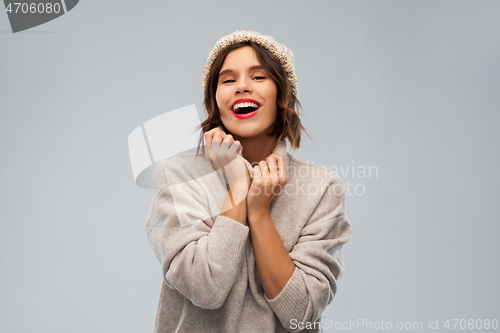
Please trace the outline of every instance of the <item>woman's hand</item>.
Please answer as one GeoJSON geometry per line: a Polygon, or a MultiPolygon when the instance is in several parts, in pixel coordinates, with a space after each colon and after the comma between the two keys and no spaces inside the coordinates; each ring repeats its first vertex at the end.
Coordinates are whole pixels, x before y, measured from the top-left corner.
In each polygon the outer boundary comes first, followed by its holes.
{"type": "Polygon", "coordinates": [[[232,135],[226,133],[218,128],[215,128],[204,133],[205,147],[205,158],[210,161],[213,167],[221,170],[228,181],[231,187],[238,186],[239,189],[243,184],[246,186],[245,191],[249,187],[250,179],[247,168],[241,157],[243,149],[241,143],[233,138],[232,135]]]}
{"type": "Polygon", "coordinates": [[[280,194],[286,183],[286,171],[285,162],[286,156],[282,155],[270,154],[265,160],[260,162],[253,170],[253,181],[247,197],[247,208],[249,220],[254,216],[261,216],[269,214],[270,206],[271,202],[276,194],[280,194]]]}

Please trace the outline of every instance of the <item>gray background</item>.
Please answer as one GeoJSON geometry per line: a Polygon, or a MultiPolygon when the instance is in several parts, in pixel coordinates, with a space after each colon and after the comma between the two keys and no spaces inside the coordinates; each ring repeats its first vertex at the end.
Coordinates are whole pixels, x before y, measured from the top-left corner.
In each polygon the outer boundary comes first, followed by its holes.
{"type": "Polygon", "coordinates": [[[201,73],[208,54],[219,38],[239,29],[257,30],[288,46],[295,54],[303,123],[314,142],[305,137],[301,148],[291,154],[303,160],[333,168],[377,166],[378,173],[367,177],[339,172],[345,183],[353,184],[345,206],[355,233],[343,252],[346,266],[335,300],[327,309],[327,319],[340,323],[363,319],[374,322],[421,321],[425,326],[438,318],[441,330],[446,319],[500,319],[498,194],[500,83],[500,1],[320,1],[238,2],[98,1],[86,0],[64,16],[23,33],[11,34],[6,12],[0,13],[0,133],[1,137],[0,332],[152,332],[162,279],[160,266],[143,229],[152,193],[134,185],[126,141],[131,130],[155,116],[194,103],[202,113],[201,73]]]}

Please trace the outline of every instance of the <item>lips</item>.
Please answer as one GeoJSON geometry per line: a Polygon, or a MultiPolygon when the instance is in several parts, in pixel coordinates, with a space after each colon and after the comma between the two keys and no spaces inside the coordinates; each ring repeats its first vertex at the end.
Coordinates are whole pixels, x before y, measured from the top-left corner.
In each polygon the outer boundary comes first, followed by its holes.
{"type": "Polygon", "coordinates": [[[242,114],[238,114],[233,112],[233,114],[236,118],[241,119],[249,118],[257,114],[257,113],[260,109],[260,107],[256,110],[248,113],[242,114]]]}
{"type": "Polygon", "coordinates": [[[250,103],[254,103],[258,105],[260,109],[261,104],[256,101],[252,99],[248,98],[242,98],[244,99],[239,99],[234,102],[233,103],[231,106],[231,111],[235,112],[234,111],[234,106],[239,103],[246,103],[246,102],[250,103]]]}
{"type": "Polygon", "coordinates": [[[239,119],[244,119],[252,117],[257,114],[257,113],[260,109],[261,105],[256,101],[252,99],[246,98],[242,98],[244,99],[239,99],[234,102],[231,106],[231,112],[232,110],[234,116],[239,119]],[[238,113],[234,112],[234,106],[240,103],[253,103],[259,106],[258,107],[257,109],[251,112],[245,113],[238,113]]]}

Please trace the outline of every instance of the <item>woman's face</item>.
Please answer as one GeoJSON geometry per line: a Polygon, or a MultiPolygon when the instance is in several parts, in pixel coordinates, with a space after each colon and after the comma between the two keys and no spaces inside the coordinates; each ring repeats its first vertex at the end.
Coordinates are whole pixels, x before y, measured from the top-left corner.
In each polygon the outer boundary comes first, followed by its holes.
{"type": "Polygon", "coordinates": [[[216,102],[220,112],[221,119],[224,125],[234,136],[242,138],[249,138],[273,131],[271,126],[277,118],[277,85],[269,74],[261,65],[252,47],[248,46],[244,46],[229,53],[226,57],[219,73],[219,76],[216,93],[216,102]]]}

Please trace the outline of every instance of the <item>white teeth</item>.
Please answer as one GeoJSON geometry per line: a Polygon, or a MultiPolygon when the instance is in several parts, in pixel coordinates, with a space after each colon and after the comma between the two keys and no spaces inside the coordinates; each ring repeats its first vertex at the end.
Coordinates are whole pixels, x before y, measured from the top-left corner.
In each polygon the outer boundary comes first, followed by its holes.
{"type": "Polygon", "coordinates": [[[237,109],[244,107],[253,107],[258,108],[259,106],[258,104],[250,102],[247,102],[243,103],[239,103],[235,105],[234,104],[233,111],[237,111],[237,109]]]}

